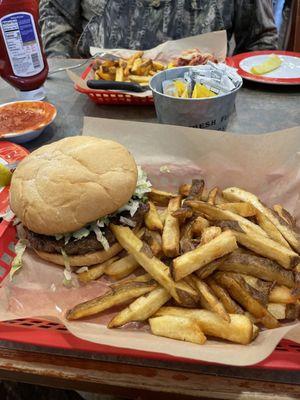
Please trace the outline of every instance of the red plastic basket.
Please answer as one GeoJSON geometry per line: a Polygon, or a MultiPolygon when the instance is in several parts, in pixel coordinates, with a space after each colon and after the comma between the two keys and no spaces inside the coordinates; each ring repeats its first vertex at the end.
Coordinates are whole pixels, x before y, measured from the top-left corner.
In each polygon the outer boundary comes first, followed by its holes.
{"type": "MultiPolygon", "coordinates": [[[[96,344],[82,340],[72,335],[64,326],[54,322],[41,320],[34,318],[28,318],[4,322],[0,323],[0,340],[15,342],[29,345],[52,347],[50,348],[79,352],[90,352],[113,357],[121,356],[131,358],[166,361],[182,362],[194,364],[207,364],[205,363],[179,357],[175,357],[159,353],[141,351],[96,344]]],[[[300,371],[300,345],[286,340],[282,340],[273,353],[268,358],[251,368],[262,368],[276,370],[281,370],[300,371]]],[[[10,270],[10,263],[14,254],[13,251],[13,245],[16,240],[16,231],[12,224],[4,221],[0,225],[0,283],[10,270]]]]}
{"type": "MultiPolygon", "coordinates": [[[[75,88],[78,92],[86,94],[91,100],[97,104],[106,105],[153,105],[153,96],[141,97],[123,93],[119,91],[107,90],[100,90],[88,89],[82,88],[75,84],[75,88]]],[[[92,64],[90,64],[84,71],[80,77],[85,80],[87,76],[88,76],[92,69],[92,64]]]]}
{"type": "MultiPolygon", "coordinates": [[[[0,322],[0,340],[36,346],[63,350],[71,352],[95,353],[102,357],[106,356],[154,360],[160,361],[179,362],[194,364],[208,364],[193,360],[170,356],[165,354],[128,349],[96,344],[82,340],[74,336],[62,325],[55,322],[41,320],[34,318],[28,318],[4,322],[0,322]]],[[[300,371],[300,345],[286,340],[283,340],[268,358],[251,368],[263,368],[273,370],[300,371]]],[[[12,223],[4,220],[0,223],[0,286],[2,281],[9,272],[11,260],[14,256],[13,248],[16,241],[16,230],[12,223]]],[[[25,149],[12,143],[6,142],[0,142],[0,161],[3,163],[12,163],[25,157],[29,153],[25,149]]],[[[8,202],[8,189],[0,191],[0,211],[6,210],[8,202]]]]}

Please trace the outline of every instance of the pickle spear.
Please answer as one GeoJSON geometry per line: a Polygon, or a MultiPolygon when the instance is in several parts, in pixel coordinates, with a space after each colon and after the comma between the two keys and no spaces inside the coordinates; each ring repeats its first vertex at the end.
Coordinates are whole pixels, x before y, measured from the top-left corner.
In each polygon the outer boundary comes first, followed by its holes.
{"type": "Polygon", "coordinates": [[[258,75],[263,75],[272,71],[278,68],[279,68],[282,63],[282,60],[275,54],[271,54],[265,61],[260,64],[257,65],[252,67],[251,69],[251,73],[258,75]]]}

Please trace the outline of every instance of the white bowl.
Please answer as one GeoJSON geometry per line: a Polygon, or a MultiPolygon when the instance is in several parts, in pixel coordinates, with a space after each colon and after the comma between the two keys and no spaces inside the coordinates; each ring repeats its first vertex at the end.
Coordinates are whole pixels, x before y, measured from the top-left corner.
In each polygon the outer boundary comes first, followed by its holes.
{"type": "MultiPolygon", "coordinates": [[[[55,106],[50,103],[48,103],[52,108],[52,114],[51,119],[38,125],[34,129],[30,129],[22,131],[8,133],[0,135],[0,139],[7,140],[19,144],[28,142],[36,138],[41,135],[45,128],[51,124],[54,120],[57,114],[57,110],[55,106]]],[[[21,103],[47,103],[42,101],[15,101],[10,103],[0,104],[0,114],[1,112],[1,108],[6,107],[4,106],[11,105],[21,103]]]]}

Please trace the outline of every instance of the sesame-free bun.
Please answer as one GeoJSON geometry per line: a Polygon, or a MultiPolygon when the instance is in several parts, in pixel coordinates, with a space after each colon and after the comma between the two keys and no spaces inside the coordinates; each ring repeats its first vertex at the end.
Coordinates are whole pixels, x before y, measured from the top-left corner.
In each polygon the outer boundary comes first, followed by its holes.
{"type": "MultiPolygon", "coordinates": [[[[105,250],[88,253],[81,255],[68,256],[68,261],[71,267],[89,266],[102,263],[113,257],[119,253],[122,249],[119,243],[114,243],[106,252],[105,250]]],[[[64,259],[62,255],[57,253],[51,253],[40,251],[34,250],[38,256],[43,259],[49,262],[63,266],[65,265],[64,259]]]]}
{"type": "Polygon", "coordinates": [[[10,190],[10,203],[13,211],[26,227],[34,232],[46,235],[52,235],[72,232],[101,217],[114,212],[128,202],[136,188],[137,178],[137,168],[134,159],[127,149],[117,142],[86,136],[75,136],[66,138],[35,150],[18,165],[13,175],[10,190]]]}

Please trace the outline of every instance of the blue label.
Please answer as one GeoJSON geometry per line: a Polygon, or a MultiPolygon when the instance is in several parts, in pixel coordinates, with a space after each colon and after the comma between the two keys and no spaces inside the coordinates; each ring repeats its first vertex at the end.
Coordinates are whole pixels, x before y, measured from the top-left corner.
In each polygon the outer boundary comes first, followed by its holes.
{"type": "MultiPolygon", "coordinates": [[[[18,24],[19,32],[20,32],[23,43],[27,43],[29,42],[36,41],[37,40],[32,22],[32,21],[29,15],[27,14],[17,13],[19,14],[11,15],[3,19],[3,22],[9,23],[9,22],[18,24]]],[[[11,29],[12,30],[16,30],[12,24],[11,29]]]]}
{"type": "Polygon", "coordinates": [[[2,32],[7,51],[13,71],[16,76],[24,77],[33,76],[42,71],[44,67],[44,63],[36,29],[34,18],[30,13],[24,12],[19,12],[7,15],[4,17],[0,18],[0,29],[2,32]]]}

